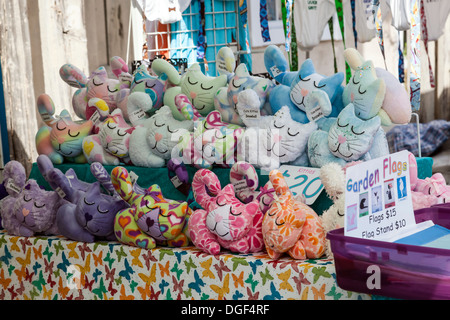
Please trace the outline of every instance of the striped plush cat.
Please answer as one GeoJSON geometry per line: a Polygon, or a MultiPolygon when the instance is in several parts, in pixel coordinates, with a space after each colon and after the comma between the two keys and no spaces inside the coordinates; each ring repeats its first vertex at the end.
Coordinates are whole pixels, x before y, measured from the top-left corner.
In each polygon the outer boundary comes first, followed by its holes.
{"type": "Polygon", "coordinates": [[[54,116],[55,108],[53,101],[48,95],[43,94],[38,97],[37,103],[37,107],[42,119],[46,125],[40,128],[35,138],[38,154],[44,154],[48,156],[54,164],[61,164],[65,162],[86,163],[87,161],[83,153],[82,146],[83,139],[88,136],[93,128],[93,123],[91,120],[85,121],[80,124],[73,121],[67,110],[63,110],[59,116],[54,116]]]}

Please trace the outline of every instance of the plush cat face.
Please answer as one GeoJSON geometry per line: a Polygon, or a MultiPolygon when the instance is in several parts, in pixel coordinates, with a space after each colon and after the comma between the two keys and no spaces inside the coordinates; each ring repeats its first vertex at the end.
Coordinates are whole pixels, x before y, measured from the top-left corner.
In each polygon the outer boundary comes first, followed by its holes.
{"type": "Polygon", "coordinates": [[[253,89],[256,93],[259,98],[260,102],[260,109],[266,101],[267,95],[274,86],[273,82],[268,79],[257,77],[251,76],[248,71],[246,65],[242,63],[236,68],[234,77],[231,80],[228,86],[227,94],[228,96],[228,101],[233,108],[235,108],[237,103],[238,94],[244,90],[249,89],[253,89]]]}
{"type": "Polygon", "coordinates": [[[294,80],[291,85],[290,96],[291,100],[300,110],[305,111],[304,100],[309,93],[314,90],[322,90],[327,93],[332,104],[337,95],[344,78],[344,76],[341,72],[328,77],[316,73],[314,66],[311,59],[307,59],[302,65],[294,80]]]}
{"type": "Polygon", "coordinates": [[[91,78],[87,84],[87,102],[92,98],[99,98],[105,101],[111,109],[115,109],[117,106],[116,100],[119,92],[121,88],[121,82],[116,79],[110,79],[105,68],[101,67],[92,73],[91,78]]]}
{"type": "Polygon", "coordinates": [[[14,204],[12,209],[17,220],[22,225],[36,233],[44,232],[50,228],[55,222],[56,211],[60,203],[60,199],[56,192],[46,191],[40,188],[35,180],[29,180],[25,185],[21,193],[15,199],[14,204]]]}
{"type": "Polygon", "coordinates": [[[184,121],[179,121],[173,118],[170,108],[166,106],[164,106],[159,110],[148,120],[146,121],[147,133],[147,142],[153,153],[164,159],[170,159],[172,150],[179,142],[183,134],[193,130],[193,121],[188,120],[184,121]]]}
{"type": "Polygon", "coordinates": [[[92,129],[93,125],[92,121],[87,121],[81,124],[73,122],[69,114],[65,109],[60,113],[60,118],[51,123],[50,139],[53,149],[64,157],[76,157],[82,153],[82,143],[84,138],[89,135],[92,129]]]}
{"type": "Polygon", "coordinates": [[[161,107],[163,103],[163,97],[166,87],[166,83],[167,77],[164,73],[158,77],[151,76],[143,64],[135,73],[133,81],[131,85],[131,93],[136,92],[144,92],[149,95],[151,99],[153,104],[153,108],[157,109],[161,107]]]}
{"type": "Polygon", "coordinates": [[[378,78],[372,61],[366,61],[360,66],[356,67],[354,74],[345,88],[343,95],[343,101],[345,105],[352,103],[355,107],[355,114],[360,118],[366,120],[372,118],[378,114],[382,106],[386,89],[384,80],[378,78]]]}
{"type": "Polygon", "coordinates": [[[210,112],[214,110],[214,96],[219,88],[226,86],[227,82],[227,76],[225,75],[217,77],[213,77],[205,76],[201,70],[199,64],[196,63],[189,67],[181,79],[180,86],[182,90],[182,93],[186,95],[201,115],[205,116],[210,112]]]}
{"type": "Polygon", "coordinates": [[[114,228],[114,220],[117,212],[128,207],[125,201],[102,194],[101,191],[99,182],[95,182],[79,199],[75,211],[76,220],[80,226],[93,235],[101,237],[105,237],[111,234],[114,228]]]}
{"type": "Polygon", "coordinates": [[[101,144],[106,151],[111,154],[117,157],[122,158],[127,157],[129,152],[129,143],[131,135],[135,128],[126,123],[123,117],[122,113],[120,109],[116,109],[101,125],[98,135],[101,144]]]}
{"type": "Polygon", "coordinates": [[[357,160],[369,151],[376,132],[380,129],[381,122],[379,117],[375,117],[369,120],[363,120],[358,118],[355,114],[355,109],[353,104],[349,104],[339,115],[335,123],[330,128],[328,135],[328,146],[332,154],[337,157],[348,161],[357,160]]]}

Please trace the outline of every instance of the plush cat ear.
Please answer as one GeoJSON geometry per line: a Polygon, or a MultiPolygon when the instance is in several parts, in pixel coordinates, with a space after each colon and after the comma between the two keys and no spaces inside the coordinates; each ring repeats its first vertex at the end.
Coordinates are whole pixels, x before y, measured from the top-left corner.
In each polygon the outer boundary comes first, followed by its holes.
{"type": "Polygon", "coordinates": [[[246,77],[250,76],[250,75],[246,66],[244,63],[242,63],[238,65],[235,72],[235,75],[239,77],[246,77]]]}
{"type": "Polygon", "coordinates": [[[175,85],[179,85],[181,80],[181,77],[175,67],[170,64],[170,63],[163,59],[157,59],[152,62],[151,69],[159,76],[166,75],[169,82],[175,85]]]}
{"type": "Polygon", "coordinates": [[[133,185],[127,169],[120,167],[115,167],[111,173],[111,181],[117,193],[121,196],[123,200],[130,203],[135,195],[136,195],[133,189],[133,185]]]}
{"type": "Polygon", "coordinates": [[[40,115],[42,119],[48,127],[55,119],[53,116],[55,112],[55,107],[53,101],[48,94],[42,94],[38,97],[37,102],[37,108],[40,115]]]}
{"type": "Polygon", "coordinates": [[[353,70],[355,70],[359,67],[363,65],[364,61],[365,61],[361,54],[355,49],[353,48],[349,48],[344,51],[344,57],[346,61],[353,70]]]}
{"type": "Polygon", "coordinates": [[[121,57],[115,56],[110,59],[110,63],[111,69],[114,75],[118,78],[123,73],[128,73],[129,71],[129,69],[126,63],[121,57]]]}
{"type": "Polygon", "coordinates": [[[300,69],[298,73],[303,79],[309,76],[314,73],[316,73],[314,65],[311,59],[306,59],[302,64],[300,69]]]}
{"type": "Polygon", "coordinates": [[[285,194],[289,191],[289,187],[286,182],[282,174],[279,170],[272,170],[269,175],[269,179],[275,191],[278,196],[285,194]]]}
{"type": "Polygon", "coordinates": [[[194,176],[192,184],[193,192],[196,201],[205,209],[209,208],[210,203],[214,201],[217,194],[221,191],[221,187],[220,182],[217,176],[211,171],[207,169],[199,169],[194,176]]]}
{"type": "Polygon", "coordinates": [[[95,162],[90,165],[90,170],[95,179],[100,182],[103,187],[111,194],[115,194],[115,190],[113,185],[111,181],[111,178],[107,171],[102,164],[98,162],[95,162]]]}
{"type": "Polygon", "coordinates": [[[219,75],[227,75],[232,74],[235,68],[236,62],[236,60],[233,52],[229,47],[225,46],[218,51],[216,58],[216,64],[219,75]]]}
{"type": "Polygon", "coordinates": [[[230,171],[230,176],[229,178],[231,183],[234,187],[236,195],[240,200],[244,202],[248,202],[247,199],[252,200],[256,199],[258,192],[256,191],[259,185],[259,179],[255,169],[250,163],[243,161],[237,161],[232,167],[230,171]]]}
{"type": "Polygon", "coordinates": [[[25,169],[21,163],[14,160],[10,160],[5,166],[3,172],[3,183],[9,195],[16,197],[20,194],[23,187],[25,186],[27,178],[25,169]]]}
{"type": "Polygon", "coordinates": [[[264,63],[267,71],[271,76],[273,78],[281,84],[285,74],[290,70],[289,65],[283,53],[279,47],[274,45],[269,45],[264,52],[264,63]]]}
{"type": "Polygon", "coordinates": [[[72,87],[79,88],[85,88],[87,84],[88,80],[87,76],[78,68],[77,67],[70,64],[64,64],[60,69],[59,73],[62,80],[72,87]]]}
{"type": "Polygon", "coordinates": [[[99,77],[102,81],[106,81],[108,79],[108,75],[106,69],[102,66],[96,70],[91,73],[90,80],[93,81],[91,80],[95,77],[99,77]]]}

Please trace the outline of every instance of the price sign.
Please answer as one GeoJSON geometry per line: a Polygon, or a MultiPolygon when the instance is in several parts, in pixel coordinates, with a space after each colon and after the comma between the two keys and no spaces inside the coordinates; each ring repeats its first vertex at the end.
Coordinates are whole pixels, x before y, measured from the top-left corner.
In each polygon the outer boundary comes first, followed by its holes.
{"type": "Polygon", "coordinates": [[[305,199],[305,204],[310,205],[314,203],[314,202],[319,196],[323,189],[323,185],[320,179],[320,168],[313,168],[296,166],[282,165],[278,170],[283,174],[285,180],[288,185],[294,196],[294,197],[302,195],[305,199]]]}
{"type": "Polygon", "coordinates": [[[410,189],[409,163],[407,150],[375,159],[347,168],[346,172],[345,213],[345,235],[354,237],[387,241],[407,229],[415,226],[415,221],[410,189]]]}

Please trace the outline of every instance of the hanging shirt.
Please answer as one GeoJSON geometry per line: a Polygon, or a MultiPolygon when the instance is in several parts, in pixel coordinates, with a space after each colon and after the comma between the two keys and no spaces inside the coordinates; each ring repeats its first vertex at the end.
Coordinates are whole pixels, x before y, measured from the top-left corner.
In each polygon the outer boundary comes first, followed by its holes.
{"type": "MultiPolygon", "coordinates": [[[[180,3],[179,0],[136,0],[139,6],[140,6],[146,17],[150,21],[154,21],[158,20],[160,23],[165,24],[173,23],[181,20],[182,16],[181,15],[180,3]]],[[[186,9],[186,4],[183,0],[183,8],[186,9]]]]}
{"type": "Polygon", "coordinates": [[[426,19],[430,23],[427,23],[428,41],[433,41],[438,39],[443,33],[443,29],[446,23],[447,18],[450,12],[450,0],[424,0],[423,2],[426,19]]]}
{"type": "Polygon", "coordinates": [[[374,24],[372,0],[355,0],[355,12],[356,20],[355,22],[358,40],[358,42],[362,43],[370,41],[375,37],[376,33],[376,29],[374,24]]]}
{"type": "Polygon", "coordinates": [[[401,0],[387,0],[387,3],[392,15],[392,20],[391,25],[395,27],[399,31],[404,31],[410,29],[410,24],[411,18],[410,14],[411,10],[409,1],[401,0]]]}

